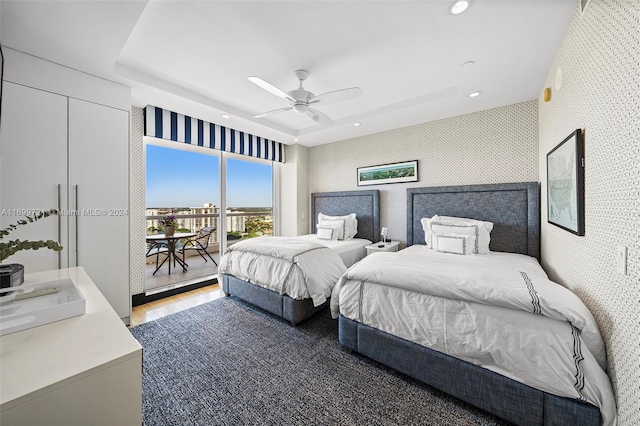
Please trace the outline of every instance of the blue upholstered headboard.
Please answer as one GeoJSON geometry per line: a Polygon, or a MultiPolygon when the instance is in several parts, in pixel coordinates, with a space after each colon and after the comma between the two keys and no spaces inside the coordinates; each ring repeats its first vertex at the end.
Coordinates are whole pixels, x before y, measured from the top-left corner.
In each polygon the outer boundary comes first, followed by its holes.
{"type": "Polygon", "coordinates": [[[539,184],[535,182],[518,183],[416,188],[407,188],[407,245],[425,244],[424,233],[420,220],[425,217],[436,215],[463,217],[493,222],[494,226],[491,235],[490,250],[526,254],[540,260],[540,205],[539,184]]]}
{"type": "Polygon", "coordinates": [[[334,216],[340,216],[355,213],[358,221],[358,232],[355,238],[361,238],[370,240],[377,243],[380,239],[380,196],[378,190],[363,190],[359,191],[349,191],[314,193],[311,194],[311,213],[312,233],[317,233],[316,227],[317,223],[318,213],[334,216]]]}

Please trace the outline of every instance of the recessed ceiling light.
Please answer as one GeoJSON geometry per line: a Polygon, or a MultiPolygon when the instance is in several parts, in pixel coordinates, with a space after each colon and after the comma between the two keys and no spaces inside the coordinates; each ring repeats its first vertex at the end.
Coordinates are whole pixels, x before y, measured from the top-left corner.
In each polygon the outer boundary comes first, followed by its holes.
{"type": "Polygon", "coordinates": [[[360,122],[357,122],[353,123],[353,126],[357,126],[356,127],[361,125],[361,123],[360,122]]]}
{"type": "Polygon", "coordinates": [[[474,65],[474,61],[469,61],[465,62],[461,65],[463,68],[467,68],[472,66],[474,65]]]}
{"type": "Polygon", "coordinates": [[[462,13],[468,9],[471,3],[471,0],[456,0],[449,8],[449,13],[453,15],[457,15],[462,13]]]}
{"type": "Polygon", "coordinates": [[[473,92],[468,95],[471,98],[473,98],[478,96],[483,92],[477,91],[475,92],[473,92]]]}
{"type": "Polygon", "coordinates": [[[231,117],[229,116],[231,115],[226,114],[222,114],[222,117],[226,119],[231,117]]]}
{"type": "Polygon", "coordinates": [[[297,138],[293,138],[294,143],[295,142],[299,141],[299,139],[297,138]]]}

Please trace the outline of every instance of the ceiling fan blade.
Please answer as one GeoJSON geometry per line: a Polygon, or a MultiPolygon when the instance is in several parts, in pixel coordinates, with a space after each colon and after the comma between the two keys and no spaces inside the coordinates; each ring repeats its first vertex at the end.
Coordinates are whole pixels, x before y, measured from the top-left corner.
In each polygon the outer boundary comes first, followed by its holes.
{"type": "Polygon", "coordinates": [[[334,122],[330,117],[323,113],[314,109],[308,108],[305,112],[305,114],[311,118],[313,120],[323,125],[330,125],[334,123],[334,122]]]}
{"type": "Polygon", "coordinates": [[[340,102],[352,99],[360,96],[363,94],[362,90],[358,87],[353,87],[351,88],[343,89],[329,92],[316,96],[309,101],[309,103],[320,103],[323,105],[340,102]]]}
{"type": "Polygon", "coordinates": [[[269,115],[276,114],[287,111],[293,109],[292,107],[284,107],[286,108],[282,108],[265,112],[254,116],[254,118],[262,118],[269,115]]]}
{"type": "Polygon", "coordinates": [[[247,78],[255,84],[267,91],[279,97],[287,100],[291,102],[296,102],[289,94],[267,82],[259,77],[252,76],[247,78]]]}

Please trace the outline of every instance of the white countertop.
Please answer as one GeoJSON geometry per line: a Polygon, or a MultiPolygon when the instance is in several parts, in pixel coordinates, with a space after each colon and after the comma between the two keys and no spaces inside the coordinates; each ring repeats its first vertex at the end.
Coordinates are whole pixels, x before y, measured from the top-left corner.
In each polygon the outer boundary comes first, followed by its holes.
{"type": "Polygon", "coordinates": [[[25,330],[0,337],[0,402],[2,411],[6,410],[51,391],[137,356],[141,356],[142,348],[86,273],[82,267],[78,267],[24,275],[26,285],[69,277],[75,281],[86,300],[86,314],[25,330]]]}

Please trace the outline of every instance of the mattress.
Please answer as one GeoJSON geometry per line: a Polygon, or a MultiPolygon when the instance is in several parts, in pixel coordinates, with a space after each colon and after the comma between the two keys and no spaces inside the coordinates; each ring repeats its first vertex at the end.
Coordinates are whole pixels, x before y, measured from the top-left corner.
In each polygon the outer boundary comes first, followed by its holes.
{"type": "Polygon", "coordinates": [[[524,255],[492,252],[488,255],[464,256],[434,252],[423,246],[412,246],[397,253],[374,253],[347,271],[334,288],[331,303],[332,312],[404,339],[472,363],[551,394],[584,400],[600,408],[605,426],[614,424],[616,416],[612,389],[606,372],[605,348],[594,319],[579,299],[565,288],[550,281],[535,259],[524,255]]]}

